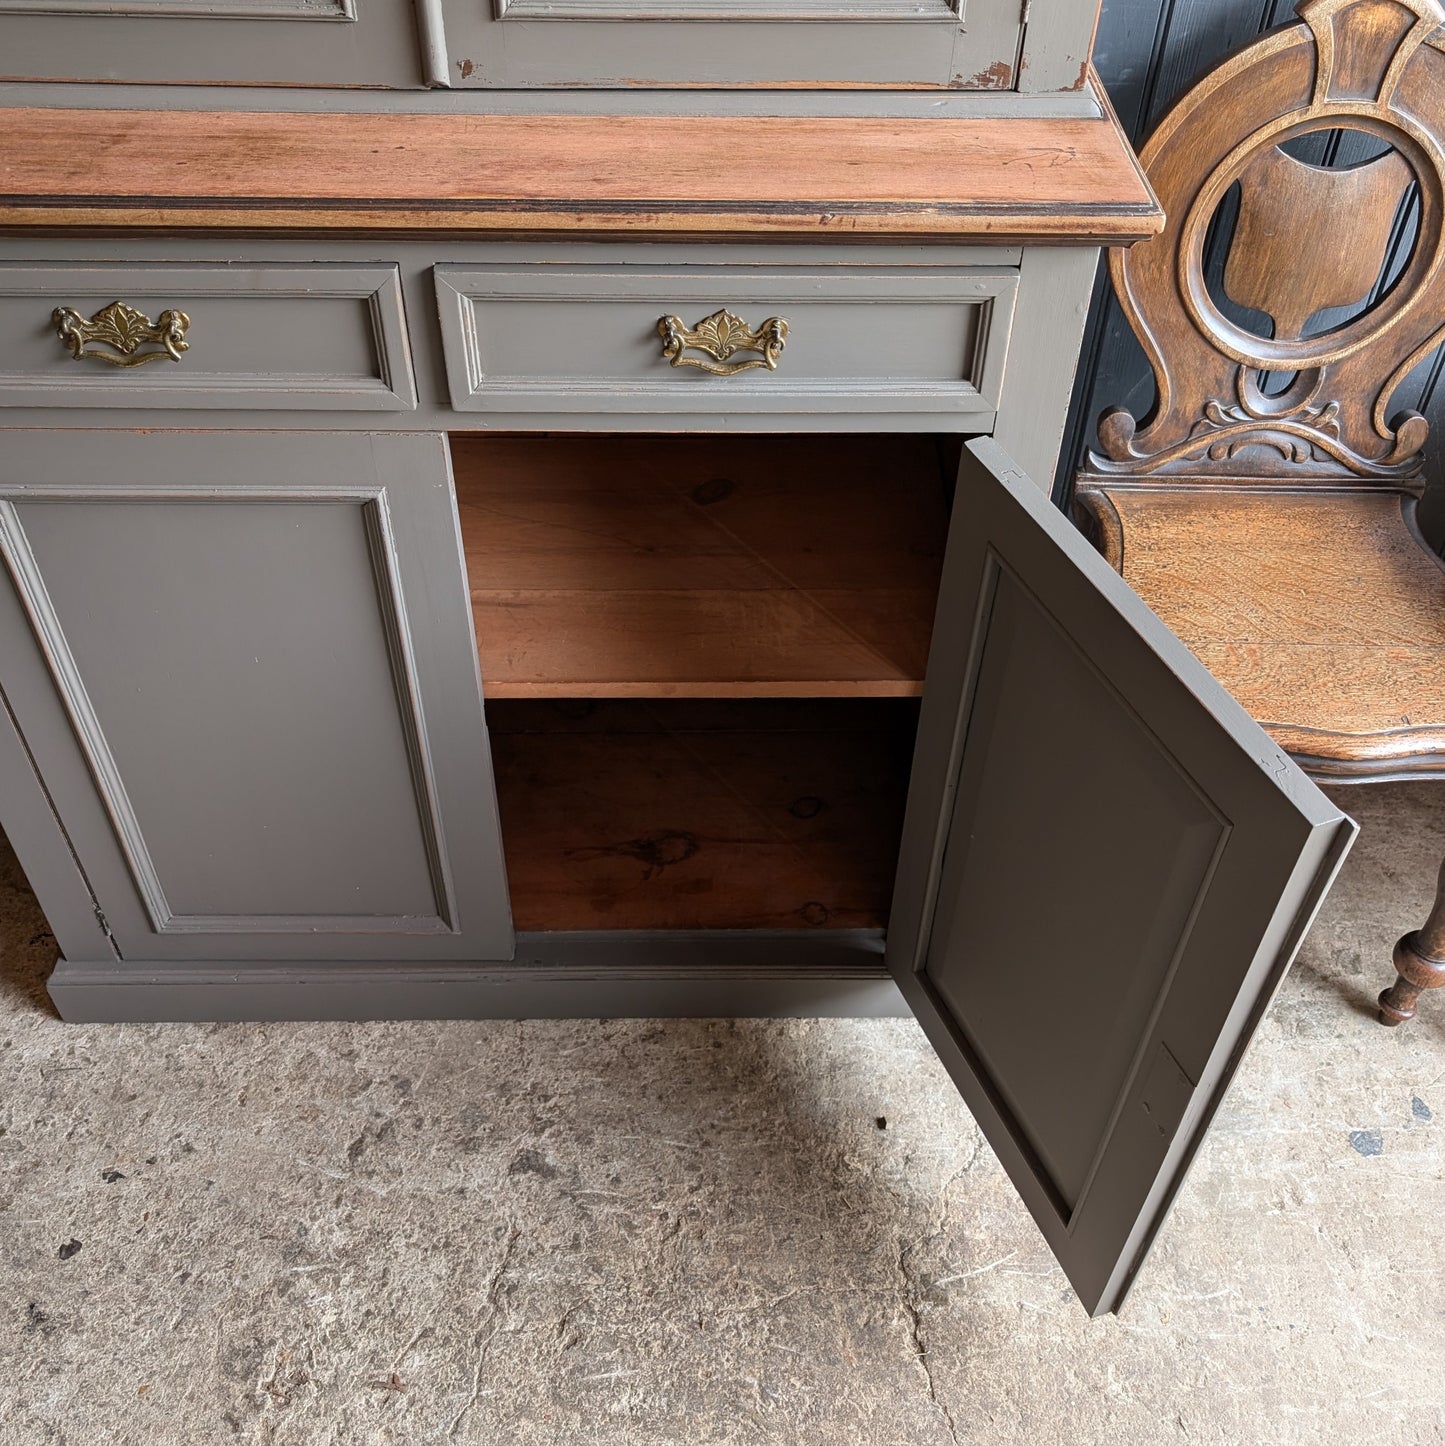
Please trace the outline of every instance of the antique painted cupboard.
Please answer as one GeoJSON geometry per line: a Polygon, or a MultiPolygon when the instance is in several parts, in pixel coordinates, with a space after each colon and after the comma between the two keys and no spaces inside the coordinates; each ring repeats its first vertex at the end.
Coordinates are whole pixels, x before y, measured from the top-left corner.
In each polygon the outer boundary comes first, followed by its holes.
{"type": "Polygon", "coordinates": [[[1046,502],[1078,352],[1098,250],[1155,232],[1159,211],[1088,67],[1095,10],[1084,0],[94,0],[0,0],[0,813],[60,946],[50,992],[70,1019],[916,1012],[1091,1310],[1117,1305],[1350,838],[1351,829],[1046,502]]]}

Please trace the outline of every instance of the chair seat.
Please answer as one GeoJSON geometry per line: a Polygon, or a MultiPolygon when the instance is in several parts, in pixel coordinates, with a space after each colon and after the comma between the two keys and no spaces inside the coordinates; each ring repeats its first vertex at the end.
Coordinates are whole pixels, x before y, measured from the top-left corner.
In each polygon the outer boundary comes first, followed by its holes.
{"type": "Polygon", "coordinates": [[[1445,775],[1445,567],[1420,538],[1414,523],[1414,496],[1391,488],[1291,490],[1236,481],[1217,487],[1122,484],[1088,475],[1079,479],[1078,505],[1095,526],[1105,557],[1278,743],[1316,777],[1346,780],[1445,775]]]}

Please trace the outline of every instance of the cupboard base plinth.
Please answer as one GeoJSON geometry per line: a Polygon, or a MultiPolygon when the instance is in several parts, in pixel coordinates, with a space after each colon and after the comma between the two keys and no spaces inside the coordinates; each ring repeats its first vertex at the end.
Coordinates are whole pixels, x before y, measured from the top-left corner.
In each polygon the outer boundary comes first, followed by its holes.
{"type": "Polygon", "coordinates": [[[393,1019],[692,1017],[887,1017],[908,1012],[883,964],[883,934],[872,930],[773,933],[767,931],[647,932],[518,934],[517,956],[511,961],[424,965],[373,961],[319,965],[308,963],[72,963],[61,959],[47,985],[61,1017],[69,1022],[354,1021],[393,1019]]]}

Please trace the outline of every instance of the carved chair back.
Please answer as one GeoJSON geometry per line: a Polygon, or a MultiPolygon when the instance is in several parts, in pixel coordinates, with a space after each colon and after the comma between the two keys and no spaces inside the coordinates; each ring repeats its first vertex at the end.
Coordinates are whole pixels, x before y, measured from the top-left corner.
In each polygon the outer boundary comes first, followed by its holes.
{"type": "Polygon", "coordinates": [[[1168,218],[1161,236],[1109,256],[1114,290],[1155,374],[1158,400],[1141,427],[1123,407],[1105,412],[1084,472],[1118,479],[1301,484],[1385,484],[1418,494],[1428,424],[1417,412],[1389,415],[1392,397],[1407,374],[1445,338],[1445,37],[1445,10],[1437,0],[1303,0],[1296,21],[1244,47],[1187,94],[1160,124],[1141,156],[1168,218]],[[1388,149],[1351,169],[1330,169],[1298,159],[1284,148],[1308,135],[1343,130],[1360,132],[1388,149]],[[1221,278],[1206,274],[1212,227],[1236,204],[1237,218],[1221,278]],[[1407,207],[1417,209],[1414,241],[1407,258],[1391,257],[1407,207]],[[1252,331],[1238,319],[1237,307],[1266,313],[1271,322],[1252,331]],[[1321,314],[1341,307],[1354,313],[1332,328],[1321,314]]]}

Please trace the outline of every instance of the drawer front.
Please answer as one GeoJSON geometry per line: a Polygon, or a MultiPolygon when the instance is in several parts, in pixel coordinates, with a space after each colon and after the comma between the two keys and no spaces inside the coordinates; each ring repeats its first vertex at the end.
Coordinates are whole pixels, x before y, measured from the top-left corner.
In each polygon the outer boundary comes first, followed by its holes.
{"type": "Polygon", "coordinates": [[[998,406],[1019,272],[1006,267],[768,267],[614,268],[542,264],[438,267],[435,272],[451,399],[457,411],[668,417],[714,412],[780,417],[810,414],[929,413],[943,429],[984,430],[998,406]]]}
{"type": "Polygon", "coordinates": [[[192,0],[0,0],[0,80],[214,83],[412,87],[423,84],[415,15],[410,0],[211,0],[203,6],[192,0]]]}
{"type": "Polygon", "coordinates": [[[417,396],[404,322],[399,271],[395,266],[310,265],[181,265],[165,263],[118,266],[0,264],[0,406],[401,411],[416,408],[417,396]]]}

